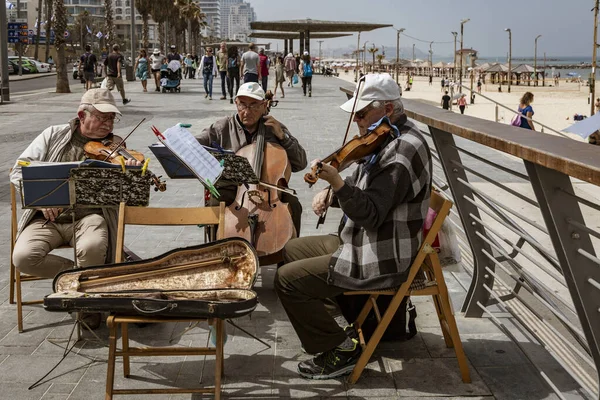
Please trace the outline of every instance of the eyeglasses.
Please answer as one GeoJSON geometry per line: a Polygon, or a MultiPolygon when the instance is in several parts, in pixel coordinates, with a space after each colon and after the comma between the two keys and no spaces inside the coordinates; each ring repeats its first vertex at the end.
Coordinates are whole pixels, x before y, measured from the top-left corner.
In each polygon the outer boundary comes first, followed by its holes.
{"type": "Polygon", "coordinates": [[[264,102],[257,103],[250,105],[246,105],[241,103],[237,103],[236,101],[236,105],[238,109],[238,110],[242,111],[246,110],[253,111],[259,110],[264,104],[264,102]]]}
{"type": "Polygon", "coordinates": [[[360,120],[365,118],[366,116],[372,109],[374,108],[370,105],[361,111],[355,112],[354,116],[355,118],[360,120]]]}
{"type": "Polygon", "coordinates": [[[105,116],[102,116],[91,112],[87,110],[86,111],[87,114],[94,117],[98,121],[103,123],[110,122],[118,123],[120,121],[120,117],[116,114],[112,113],[105,116]]]}

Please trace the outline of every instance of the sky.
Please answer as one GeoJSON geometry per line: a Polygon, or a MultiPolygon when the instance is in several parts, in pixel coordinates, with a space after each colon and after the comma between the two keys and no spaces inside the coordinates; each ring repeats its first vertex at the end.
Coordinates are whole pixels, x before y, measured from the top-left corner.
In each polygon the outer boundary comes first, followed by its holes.
{"type": "MultiPolygon", "coordinates": [[[[592,58],[593,29],[594,25],[594,0],[413,0],[305,0],[298,1],[283,0],[248,0],[254,8],[258,21],[266,21],[310,18],[316,20],[352,21],[391,24],[398,28],[406,28],[404,33],[423,42],[401,35],[400,48],[412,48],[413,43],[423,52],[428,53],[430,41],[451,43],[433,43],[432,48],[434,56],[452,56],[454,47],[453,31],[459,32],[457,48],[460,48],[460,20],[470,18],[469,22],[464,24],[464,48],[473,48],[479,51],[479,57],[506,57],[509,45],[507,27],[512,30],[512,57],[533,57],[535,36],[542,35],[538,40],[538,58],[542,58],[545,52],[548,57],[564,56],[592,58]]],[[[379,47],[396,47],[396,31],[391,28],[384,28],[361,34],[361,45],[367,40],[370,47],[373,42],[379,47]]],[[[357,45],[357,34],[351,37],[325,40],[322,45],[323,55],[330,49],[357,45]]],[[[283,51],[283,41],[270,41],[273,47],[279,46],[279,50],[283,51]]],[[[311,53],[316,54],[319,44],[311,40],[311,53]]],[[[405,51],[401,51],[402,56],[411,57],[405,51]]],[[[268,41],[261,38],[260,43],[268,41]]]]}

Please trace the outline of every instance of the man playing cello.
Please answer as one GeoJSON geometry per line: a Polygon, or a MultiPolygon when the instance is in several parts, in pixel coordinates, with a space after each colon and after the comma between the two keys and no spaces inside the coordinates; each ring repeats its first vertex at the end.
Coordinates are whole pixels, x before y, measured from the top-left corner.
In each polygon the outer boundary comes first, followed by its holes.
{"type": "MultiPolygon", "coordinates": [[[[237,113],[219,120],[204,130],[197,138],[200,144],[207,146],[214,146],[214,142],[224,149],[236,152],[242,148],[256,141],[256,136],[260,129],[264,132],[265,141],[280,145],[285,151],[293,172],[301,171],[308,165],[305,151],[296,138],[292,136],[286,126],[282,124],[273,117],[267,114],[267,103],[265,99],[265,93],[260,85],[254,82],[249,82],[240,86],[235,101],[237,113]]],[[[220,180],[217,184],[217,188],[221,196],[216,200],[211,198],[211,205],[218,204],[218,201],[224,201],[228,206],[234,201],[238,187],[232,183],[224,183],[220,180]]],[[[280,196],[282,201],[289,204],[294,226],[298,235],[300,230],[302,207],[297,198],[284,193],[280,196]]]]}
{"type": "MultiPolygon", "coordinates": [[[[317,356],[298,365],[299,375],[311,379],[328,379],[350,373],[361,353],[354,329],[340,316],[339,309],[332,299],[348,290],[363,290],[386,289],[400,286],[407,278],[409,268],[420,246],[422,235],[421,231],[429,204],[432,170],[431,156],[427,143],[415,125],[406,119],[398,86],[388,74],[366,76],[363,83],[359,81],[360,92],[340,107],[347,112],[355,111],[354,118],[361,136],[367,135],[374,126],[387,118],[392,128],[382,145],[359,165],[351,176],[343,180],[335,167],[322,163],[319,176],[331,185],[333,196],[329,200],[325,189],[314,197],[312,206],[315,213],[320,216],[329,206],[340,206],[344,213],[338,236],[328,235],[292,239],[284,248],[284,265],[278,269],[275,279],[275,288],[290,320],[306,351],[317,356]]],[[[313,165],[321,162],[315,159],[313,165]]]]}

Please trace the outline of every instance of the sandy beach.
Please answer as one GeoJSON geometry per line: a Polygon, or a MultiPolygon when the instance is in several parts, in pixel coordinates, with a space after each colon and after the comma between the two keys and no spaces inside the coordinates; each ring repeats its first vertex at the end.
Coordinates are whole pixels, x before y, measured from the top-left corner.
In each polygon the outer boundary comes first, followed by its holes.
{"type": "MultiPolygon", "coordinates": [[[[498,93],[496,84],[483,85],[482,94],[508,107],[517,109],[521,96],[527,91],[531,91],[535,96],[532,106],[535,112],[534,119],[558,131],[563,129],[574,123],[573,115],[577,113],[589,116],[591,107],[588,103],[589,87],[575,83],[568,83],[563,80],[558,87],[511,86],[511,93],[506,93],[507,85],[503,86],[503,93],[498,93]]],[[[434,77],[432,85],[430,87],[427,76],[415,76],[411,91],[403,91],[403,98],[421,100],[440,106],[441,96],[441,77],[434,77]]],[[[490,101],[476,95],[475,104],[467,106],[465,114],[488,120],[495,120],[495,105],[490,101]]],[[[499,108],[499,122],[509,124],[513,114],[505,109],[499,108]]],[[[354,74],[350,71],[346,74],[340,70],[339,78],[354,84],[354,74]]],[[[584,141],[581,137],[571,134],[566,134],[575,140],[584,141]]],[[[400,77],[403,87],[405,86],[406,74],[401,74],[400,77]]],[[[463,79],[463,85],[469,85],[469,79],[463,79]]],[[[452,112],[460,112],[455,105],[452,112]]],[[[468,98],[468,91],[463,91],[468,98]]],[[[536,130],[540,131],[540,127],[536,126],[536,130]]]]}

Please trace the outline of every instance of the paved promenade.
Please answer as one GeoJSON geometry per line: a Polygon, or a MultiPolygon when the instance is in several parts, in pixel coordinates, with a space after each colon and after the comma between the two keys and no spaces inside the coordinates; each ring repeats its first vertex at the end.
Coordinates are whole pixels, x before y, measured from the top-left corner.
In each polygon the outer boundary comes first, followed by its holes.
{"type": "MultiPolygon", "coordinates": [[[[229,325],[226,346],[224,394],[229,398],[265,399],[269,398],[490,399],[558,399],[545,384],[530,361],[538,362],[569,398],[578,399],[577,386],[541,347],[515,328],[510,319],[501,318],[520,342],[521,349],[488,319],[465,319],[457,312],[460,333],[470,364],[472,384],[462,384],[453,350],[445,347],[435,311],[429,299],[416,298],[418,335],[407,343],[382,343],[357,385],[348,385],[345,380],[311,381],[299,378],[295,371],[297,362],[307,358],[300,352],[300,344],[272,288],[273,267],[262,267],[256,288],[261,303],[254,313],[237,321],[242,327],[270,344],[270,349],[229,325]]],[[[71,79],[73,93],[66,95],[45,92],[13,96],[11,104],[0,106],[0,167],[5,173],[0,175],[0,220],[5,228],[0,233],[0,399],[93,400],[104,398],[108,332],[105,327],[96,331],[103,342],[99,343],[89,334],[74,347],[72,354],[36,388],[28,390],[29,386],[43,376],[61,359],[72,324],[69,315],[45,312],[41,306],[24,307],[26,332],[19,334],[16,325],[16,308],[8,303],[10,206],[7,174],[15,159],[34,137],[49,125],[64,123],[75,114],[82,92],[81,84],[71,79]]],[[[220,80],[215,80],[213,101],[205,100],[201,80],[184,80],[180,94],[143,93],[140,82],[126,83],[126,92],[133,102],[120,108],[124,114],[114,133],[124,136],[143,118],[147,119],[128,141],[128,147],[152,156],[146,147],[155,141],[149,126],[154,125],[163,130],[179,122],[192,123],[191,133],[197,134],[215,120],[234,112],[234,106],[220,99],[220,80]]],[[[286,96],[271,113],[276,118],[285,123],[306,149],[310,159],[324,156],[341,144],[348,116],[337,107],[346,99],[337,87],[351,85],[339,79],[315,76],[312,98],[303,97],[301,88],[286,88],[286,96]]],[[[203,371],[203,383],[211,383],[215,360],[201,357],[132,359],[132,379],[123,379],[121,364],[117,363],[116,382],[118,388],[135,386],[161,388],[169,385],[196,386],[203,371]]],[[[202,242],[203,231],[195,227],[131,229],[126,235],[126,245],[140,256],[150,257],[174,248],[202,242]]],[[[194,180],[167,180],[168,188],[164,193],[151,193],[151,206],[196,206],[203,203],[203,188],[194,180]]],[[[302,235],[326,234],[335,231],[340,215],[331,211],[324,227],[316,231],[316,218],[310,209],[311,198],[321,185],[309,190],[300,173],[293,175],[290,186],[297,189],[304,207],[302,235]]],[[[166,344],[171,336],[185,328],[179,323],[159,327],[131,328],[131,340],[140,345],[166,344]]],[[[461,267],[446,271],[446,277],[455,310],[459,311],[471,278],[461,267]]],[[[174,346],[206,345],[207,329],[203,325],[175,340],[174,346]]],[[[25,285],[25,299],[40,298],[51,291],[51,282],[44,281],[25,285]]],[[[192,395],[155,395],[149,399],[180,399],[201,398],[192,395]]],[[[149,166],[158,176],[163,171],[154,159],[149,166]]],[[[142,398],[134,396],[121,396],[117,398],[142,398]]]]}

